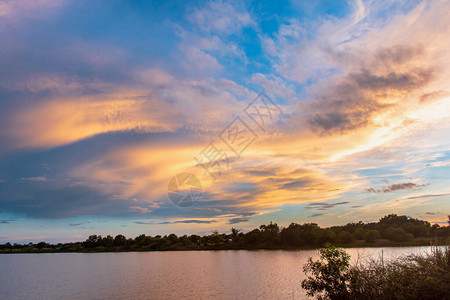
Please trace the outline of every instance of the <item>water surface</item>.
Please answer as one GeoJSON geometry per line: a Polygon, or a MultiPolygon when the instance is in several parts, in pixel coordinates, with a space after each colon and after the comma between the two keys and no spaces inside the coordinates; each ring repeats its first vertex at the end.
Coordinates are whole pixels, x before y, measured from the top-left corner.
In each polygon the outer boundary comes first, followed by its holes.
{"type": "MultiPolygon", "coordinates": [[[[301,288],[300,283],[305,277],[302,271],[302,267],[310,257],[317,258],[317,250],[286,251],[282,250],[263,250],[249,251],[245,250],[227,251],[182,251],[107,253],[62,253],[40,254],[0,254],[0,299],[162,299],[306,299],[305,293],[301,288]]],[[[358,248],[346,249],[354,261],[369,257],[378,258],[382,253],[385,260],[392,259],[404,254],[424,252],[429,252],[431,247],[408,247],[406,248],[358,248]]]]}

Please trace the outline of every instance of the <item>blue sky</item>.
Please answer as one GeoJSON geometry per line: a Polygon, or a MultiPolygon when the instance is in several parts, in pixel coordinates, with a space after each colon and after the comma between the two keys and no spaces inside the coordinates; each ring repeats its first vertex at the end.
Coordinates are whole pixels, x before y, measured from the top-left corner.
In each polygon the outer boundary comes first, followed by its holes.
{"type": "Polygon", "coordinates": [[[208,233],[213,230],[228,231],[232,226],[245,230],[273,221],[285,226],[292,222],[314,222],[326,226],[362,221],[375,221],[386,214],[399,213],[444,225],[449,211],[450,190],[448,186],[450,161],[449,125],[449,22],[446,14],[449,4],[445,1],[269,1],[112,1],[20,0],[0,2],[0,211],[0,242],[59,241],[82,240],[91,234],[116,235],[208,233]],[[167,197],[168,183],[173,176],[185,172],[198,176],[202,186],[202,198],[193,206],[177,207],[167,197]],[[221,134],[237,116],[257,136],[238,157],[221,139],[221,134]],[[204,173],[195,160],[210,143],[220,148],[229,160],[227,167],[213,176],[204,173]],[[245,109],[262,91],[280,111],[262,128],[245,113],[245,109]]]}

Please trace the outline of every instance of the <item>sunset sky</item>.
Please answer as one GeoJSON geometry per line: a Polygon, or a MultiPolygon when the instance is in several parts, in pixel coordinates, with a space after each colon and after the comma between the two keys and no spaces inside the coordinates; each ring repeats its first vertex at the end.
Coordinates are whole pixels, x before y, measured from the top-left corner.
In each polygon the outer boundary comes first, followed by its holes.
{"type": "Polygon", "coordinates": [[[140,234],[207,234],[216,229],[223,233],[233,226],[244,231],[272,221],[286,227],[292,222],[313,222],[323,226],[375,221],[389,213],[402,214],[445,225],[450,209],[450,1],[78,1],[54,0],[0,0],[0,242],[71,241],[85,240],[90,234],[136,236],[140,234]],[[195,175],[201,183],[202,196],[193,206],[179,207],[169,200],[167,190],[171,177],[184,172],[195,175]],[[210,174],[196,161],[213,146],[220,150],[222,170],[210,174]],[[243,125],[250,137],[238,152],[224,141],[235,123],[243,125]],[[264,126],[248,111],[263,98],[273,114],[266,116],[264,126]]]}

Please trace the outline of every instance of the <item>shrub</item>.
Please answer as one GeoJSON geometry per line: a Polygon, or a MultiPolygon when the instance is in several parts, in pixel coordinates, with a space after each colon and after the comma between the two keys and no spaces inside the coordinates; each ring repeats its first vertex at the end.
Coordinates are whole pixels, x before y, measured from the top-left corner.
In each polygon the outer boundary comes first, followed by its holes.
{"type": "Polygon", "coordinates": [[[349,262],[350,257],[345,251],[335,248],[327,244],[325,249],[319,249],[320,260],[315,262],[310,259],[303,269],[308,276],[302,283],[302,288],[307,290],[307,296],[315,296],[319,299],[398,299],[449,299],[450,291],[450,251],[449,246],[443,250],[433,248],[431,254],[412,255],[401,257],[395,261],[386,263],[379,260],[372,260],[363,262],[358,265],[350,267],[349,262]]]}
{"type": "Polygon", "coordinates": [[[393,262],[385,264],[381,261],[370,261],[361,266],[352,267],[350,273],[350,294],[356,299],[449,299],[450,291],[450,253],[449,248],[442,250],[434,250],[431,254],[413,255],[402,257],[393,262]]]}
{"type": "Polygon", "coordinates": [[[348,294],[347,285],[349,278],[349,261],[350,257],[344,250],[338,249],[326,243],[325,248],[319,249],[320,260],[315,262],[310,258],[307,263],[303,268],[304,272],[311,275],[302,282],[302,288],[307,290],[307,296],[315,296],[319,299],[347,299],[348,294]]]}

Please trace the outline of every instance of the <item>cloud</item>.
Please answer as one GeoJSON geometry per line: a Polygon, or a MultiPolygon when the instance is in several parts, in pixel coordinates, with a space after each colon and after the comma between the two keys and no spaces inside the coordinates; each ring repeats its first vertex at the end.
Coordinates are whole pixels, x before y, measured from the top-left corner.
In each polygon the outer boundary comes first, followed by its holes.
{"type": "Polygon", "coordinates": [[[391,192],[399,190],[412,189],[423,186],[424,185],[420,185],[413,183],[410,182],[408,183],[393,184],[391,185],[383,188],[383,192],[391,192]]]}
{"type": "MultiPolygon", "coordinates": [[[[385,193],[392,192],[400,190],[416,189],[424,186],[426,186],[422,184],[422,185],[410,182],[405,183],[393,184],[383,187],[382,191],[385,193]]],[[[377,190],[372,187],[365,189],[367,192],[380,193],[381,191],[382,190],[377,190]]]]}
{"type": "Polygon", "coordinates": [[[315,213],[317,214],[313,214],[308,217],[312,218],[324,215],[324,213],[315,213]]]}
{"type": "Polygon", "coordinates": [[[228,224],[236,224],[246,222],[250,221],[249,220],[249,218],[243,217],[239,217],[237,218],[233,218],[228,221],[228,224]]]}
{"type": "Polygon", "coordinates": [[[326,210],[330,208],[332,208],[339,205],[344,205],[350,203],[347,201],[342,201],[344,202],[330,203],[326,203],[322,202],[316,203],[311,203],[309,204],[304,208],[309,209],[326,210]]]}
{"type": "Polygon", "coordinates": [[[248,12],[242,7],[237,7],[229,3],[220,1],[209,1],[203,8],[195,9],[189,17],[194,22],[204,31],[209,32],[213,32],[219,34],[232,34],[241,31],[245,27],[254,24],[248,12]]]}
{"type": "Polygon", "coordinates": [[[450,193],[445,193],[441,194],[426,194],[417,196],[413,196],[406,198],[409,199],[413,199],[430,198],[438,197],[449,196],[450,194],[450,193]]]}
{"type": "Polygon", "coordinates": [[[37,177],[31,177],[25,178],[21,178],[21,180],[28,181],[32,181],[43,182],[47,181],[47,178],[43,176],[39,176],[37,177]]]}
{"type": "Polygon", "coordinates": [[[0,3],[0,25],[5,22],[11,22],[18,21],[22,18],[31,17],[40,18],[40,14],[44,11],[48,13],[49,10],[53,9],[62,5],[66,1],[62,0],[6,0],[1,2],[0,3]]]}
{"type": "Polygon", "coordinates": [[[420,102],[424,103],[426,102],[435,100],[450,96],[450,92],[442,90],[438,90],[440,91],[435,91],[421,95],[419,101],[420,99],[420,102]]]}
{"type": "MultiPolygon", "coordinates": [[[[400,6],[389,3],[357,3],[349,15],[318,17],[311,21],[302,16],[276,14],[273,28],[266,32],[256,6],[250,10],[243,3],[209,2],[197,8],[183,7],[166,15],[158,16],[157,22],[167,17],[166,21],[146,27],[170,36],[164,53],[146,52],[145,44],[157,48],[167,40],[145,39],[154,33],[141,34],[144,20],[132,10],[126,10],[142,27],[98,28],[99,36],[113,37],[105,40],[92,36],[91,26],[103,20],[96,19],[74,31],[66,31],[81,14],[71,6],[63,11],[74,11],[67,22],[67,12],[54,19],[43,13],[41,20],[18,19],[10,29],[1,28],[0,76],[0,210],[4,212],[36,218],[65,218],[84,215],[128,218],[151,212],[150,221],[142,220],[136,224],[213,224],[217,226],[254,221],[250,216],[272,213],[282,221],[285,217],[280,211],[285,204],[295,205],[314,201],[307,209],[327,210],[360,197],[363,188],[372,185],[371,180],[387,175],[415,176],[433,154],[434,147],[445,148],[446,125],[448,106],[445,100],[448,81],[448,3],[430,2],[400,6]],[[202,178],[203,196],[194,208],[183,210],[176,207],[167,199],[167,183],[172,176],[182,171],[197,172],[193,158],[257,95],[250,88],[267,90],[281,99],[286,122],[278,124],[273,134],[258,134],[258,140],[213,184],[207,176],[202,178]],[[374,174],[355,172],[364,168],[373,169],[374,174]]],[[[372,192],[416,189],[422,186],[406,182],[387,186],[379,190],[371,187],[366,190],[372,192]]],[[[434,194],[413,197],[440,197],[442,188],[434,194]]],[[[11,16],[20,14],[20,10],[15,8],[11,16]]],[[[107,21],[111,16],[105,11],[107,21]]]]}
{"type": "Polygon", "coordinates": [[[134,212],[147,213],[152,211],[148,208],[146,208],[138,206],[130,206],[129,209],[129,211],[134,212]]]}
{"type": "Polygon", "coordinates": [[[188,219],[190,220],[186,220],[168,221],[156,223],[154,222],[136,221],[135,223],[137,224],[144,225],[160,225],[179,224],[209,224],[217,222],[214,220],[206,220],[188,219]]]}
{"type": "MultiPolygon", "coordinates": [[[[323,134],[327,134],[338,133],[342,134],[372,125],[376,116],[394,107],[396,103],[414,91],[425,87],[434,77],[435,70],[432,68],[419,68],[409,67],[407,71],[402,72],[397,70],[398,65],[393,64],[388,70],[379,75],[376,70],[362,69],[358,72],[350,73],[341,79],[339,83],[329,87],[315,96],[315,100],[309,109],[313,111],[313,115],[309,118],[308,122],[312,129],[323,134]]],[[[404,64],[410,63],[415,64],[415,60],[411,62],[405,60],[404,64]]]]}

